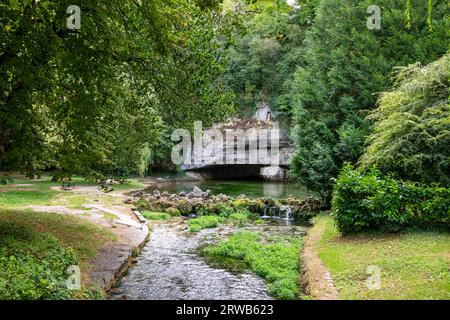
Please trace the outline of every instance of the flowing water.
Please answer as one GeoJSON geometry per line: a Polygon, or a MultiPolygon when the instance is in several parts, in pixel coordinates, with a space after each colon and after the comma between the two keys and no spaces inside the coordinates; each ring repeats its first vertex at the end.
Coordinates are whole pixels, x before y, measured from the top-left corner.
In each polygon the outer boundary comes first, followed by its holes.
{"type": "MultiPolygon", "coordinates": [[[[199,254],[200,248],[206,245],[216,243],[241,229],[228,225],[222,225],[217,228],[203,230],[198,233],[188,232],[186,221],[180,220],[176,222],[152,223],[150,239],[141,253],[135,260],[127,275],[120,282],[119,286],[110,293],[110,299],[192,300],[216,299],[225,300],[241,299],[246,300],[264,300],[272,298],[267,293],[265,281],[250,271],[238,273],[214,267],[208,264],[199,254]]],[[[208,181],[184,181],[180,182],[172,181],[156,184],[145,191],[150,192],[156,189],[172,193],[191,192],[194,186],[198,186],[204,190],[210,189],[214,195],[221,193],[231,196],[236,196],[243,194],[251,198],[262,197],[284,198],[292,194],[300,199],[312,195],[306,189],[290,183],[266,182],[254,180],[250,181],[226,180],[210,180],[208,181]]],[[[306,232],[306,227],[297,225],[294,221],[285,221],[281,219],[275,222],[267,222],[261,225],[248,225],[245,229],[258,233],[263,236],[282,235],[292,237],[302,237],[306,232]]]]}
{"type": "MultiPolygon", "coordinates": [[[[235,273],[208,265],[199,254],[199,248],[212,243],[216,243],[237,231],[237,227],[225,225],[214,229],[207,229],[195,234],[191,233],[187,230],[185,222],[171,223],[165,223],[153,224],[151,237],[144,249],[117,288],[113,290],[110,296],[111,299],[168,300],[207,300],[231,300],[235,299],[250,300],[264,300],[271,299],[267,292],[264,280],[251,272],[235,273]]],[[[301,237],[306,232],[304,227],[294,225],[290,222],[281,221],[273,225],[250,226],[244,229],[269,235],[283,233],[295,237],[301,237]]]]}

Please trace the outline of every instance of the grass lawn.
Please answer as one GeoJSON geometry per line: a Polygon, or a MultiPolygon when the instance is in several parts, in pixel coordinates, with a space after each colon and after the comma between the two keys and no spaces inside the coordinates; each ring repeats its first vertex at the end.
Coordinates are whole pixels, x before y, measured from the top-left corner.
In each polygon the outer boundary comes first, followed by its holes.
{"type": "MultiPolygon", "coordinates": [[[[71,209],[88,210],[83,205],[92,201],[94,197],[88,195],[67,193],[67,191],[56,190],[52,190],[51,187],[60,187],[62,182],[52,182],[51,177],[45,176],[40,179],[28,179],[21,177],[15,177],[13,183],[5,185],[0,185],[0,207],[15,208],[19,208],[31,205],[39,205],[43,206],[62,205],[66,206],[71,209]]],[[[113,190],[122,191],[144,188],[144,185],[140,179],[130,179],[129,183],[114,185],[113,190]]],[[[87,181],[80,177],[74,177],[73,180],[79,186],[96,186],[94,182],[87,181]]],[[[104,202],[112,204],[118,200],[106,193],[100,193],[99,198],[104,202]]]]}
{"type": "Polygon", "coordinates": [[[324,232],[321,240],[316,244],[315,248],[323,262],[330,271],[341,299],[450,299],[450,232],[409,230],[396,234],[371,233],[342,237],[335,228],[332,217],[325,215],[320,215],[317,219],[315,228],[323,228],[324,232]],[[368,266],[375,266],[381,269],[381,285],[379,290],[369,290],[366,284],[369,277],[368,266]]]}

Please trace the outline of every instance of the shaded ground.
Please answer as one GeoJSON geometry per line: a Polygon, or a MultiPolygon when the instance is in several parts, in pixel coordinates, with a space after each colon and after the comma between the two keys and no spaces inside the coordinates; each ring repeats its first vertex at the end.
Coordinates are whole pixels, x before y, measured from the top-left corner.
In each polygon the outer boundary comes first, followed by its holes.
{"type": "MultiPolygon", "coordinates": [[[[64,220],[90,223],[98,229],[111,235],[95,245],[93,242],[91,255],[83,257],[82,275],[84,283],[106,290],[113,284],[116,278],[128,263],[131,256],[145,241],[148,235],[148,227],[138,219],[132,211],[132,207],[123,203],[126,198],[125,193],[137,188],[142,188],[143,184],[134,181],[128,185],[115,187],[116,191],[108,194],[103,193],[98,187],[81,180],[77,182],[78,186],[69,191],[61,190],[60,183],[53,183],[47,178],[36,180],[27,180],[16,176],[15,183],[0,187],[0,209],[9,210],[17,210],[21,212],[40,213],[43,220],[57,219],[58,216],[65,216],[64,220]]],[[[57,238],[63,239],[74,235],[74,229],[63,225],[57,238]]],[[[77,239],[67,244],[72,246],[83,242],[90,237],[79,235],[77,239]]],[[[3,212],[0,217],[6,219],[7,215],[3,212]]]]}

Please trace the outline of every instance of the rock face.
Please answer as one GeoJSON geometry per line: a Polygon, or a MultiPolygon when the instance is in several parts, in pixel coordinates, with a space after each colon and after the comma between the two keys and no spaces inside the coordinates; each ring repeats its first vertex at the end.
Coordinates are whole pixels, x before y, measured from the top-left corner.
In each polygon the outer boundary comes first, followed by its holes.
{"type": "Polygon", "coordinates": [[[287,130],[274,119],[267,103],[261,102],[257,107],[257,111],[253,118],[241,119],[237,118],[225,123],[219,123],[213,126],[213,131],[206,129],[204,135],[208,136],[207,132],[215,137],[213,142],[207,139],[203,140],[202,160],[197,158],[197,162],[188,162],[181,164],[181,168],[190,177],[197,180],[224,179],[237,178],[264,178],[271,181],[283,181],[289,177],[286,173],[291,163],[294,150],[287,130]]]}
{"type": "Polygon", "coordinates": [[[286,170],[282,168],[279,166],[269,166],[267,167],[262,167],[260,170],[260,174],[265,180],[270,181],[284,181],[286,178],[286,170]]]}
{"type": "Polygon", "coordinates": [[[270,109],[267,103],[263,101],[264,102],[259,102],[257,105],[257,109],[254,119],[261,121],[268,121],[272,120],[271,117],[272,114],[270,109]]]}

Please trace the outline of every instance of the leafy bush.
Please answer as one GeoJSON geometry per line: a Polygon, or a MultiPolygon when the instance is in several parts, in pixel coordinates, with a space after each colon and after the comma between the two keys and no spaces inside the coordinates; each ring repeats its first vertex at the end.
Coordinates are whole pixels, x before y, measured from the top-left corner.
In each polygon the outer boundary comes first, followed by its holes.
{"type": "Polygon", "coordinates": [[[362,174],[349,164],[345,164],[336,183],[334,189],[332,205],[336,223],[340,232],[345,234],[360,231],[366,229],[374,229],[397,230],[407,226],[425,227],[439,225],[449,226],[450,218],[450,189],[434,185],[427,186],[416,183],[396,180],[388,176],[382,176],[379,170],[374,169],[362,174]]]}
{"type": "Polygon", "coordinates": [[[289,242],[271,243],[262,243],[259,235],[254,233],[245,231],[232,235],[228,240],[224,241],[217,245],[208,247],[204,250],[204,254],[210,258],[221,259],[235,259],[244,261],[254,272],[268,281],[268,288],[269,294],[281,299],[296,299],[299,295],[299,288],[298,284],[299,274],[299,263],[300,241],[294,240],[289,242]]]}
{"type": "Polygon", "coordinates": [[[63,247],[56,238],[48,234],[39,233],[25,227],[10,223],[0,222],[0,300],[13,299],[72,299],[75,292],[68,289],[65,282],[68,277],[66,271],[69,266],[78,264],[72,249],[63,247]]]}
{"type": "Polygon", "coordinates": [[[189,230],[192,232],[197,232],[204,229],[217,227],[224,220],[222,217],[216,216],[200,216],[202,217],[195,218],[188,221],[189,230]]]}
{"type": "Polygon", "coordinates": [[[450,102],[449,98],[450,78],[450,53],[440,59],[424,67],[417,63],[401,70],[396,76],[393,90],[382,94],[379,103],[379,107],[370,117],[376,120],[374,131],[369,137],[369,144],[361,160],[361,168],[364,169],[375,165],[384,172],[394,172],[403,179],[425,182],[440,182],[446,185],[450,185],[450,102]]]}
{"type": "Polygon", "coordinates": [[[142,214],[146,219],[151,220],[166,220],[170,219],[171,216],[167,213],[157,212],[146,211],[142,212],[142,214]]]}

